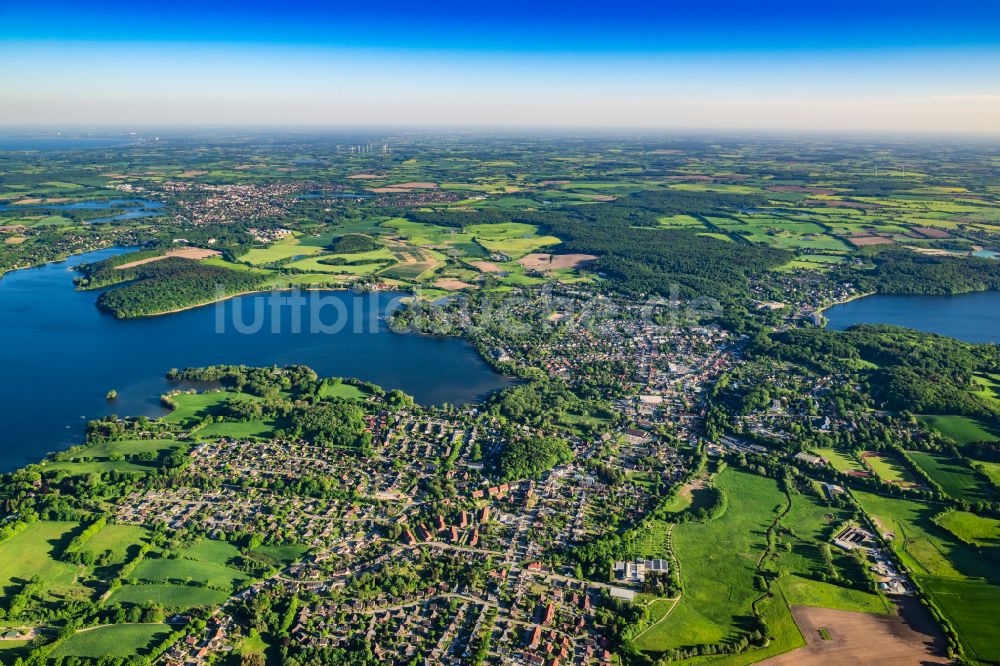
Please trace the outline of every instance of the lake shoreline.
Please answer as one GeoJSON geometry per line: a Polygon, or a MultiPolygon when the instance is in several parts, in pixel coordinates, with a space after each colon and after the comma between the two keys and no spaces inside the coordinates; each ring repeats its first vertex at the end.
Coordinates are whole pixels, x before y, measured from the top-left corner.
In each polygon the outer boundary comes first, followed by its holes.
{"type": "Polygon", "coordinates": [[[72,269],[76,264],[101,260],[128,249],[107,247],[9,273],[0,282],[0,316],[7,324],[0,329],[0,365],[19,382],[0,383],[0,409],[6,428],[0,452],[0,470],[13,470],[82,441],[85,422],[115,413],[155,418],[161,414],[158,398],[172,387],[164,375],[171,368],[242,364],[255,367],[309,365],[322,377],[352,377],[413,395],[419,404],[478,404],[519,380],[495,369],[468,338],[391,330],[384,315],[392,311],[405,291],[376,291],[363,294],[346,288],[323,289],[312,286],[307,291],[329,291],[323,303],[308,297],[298,313],[282,304],[288,297],[272,302],[261,289],[253,293],[226,295],[225,317],[266,323],[256,331],[230,326],[217,330],[217,313],[202,303],[175,313],[120,320],[95,307],[97,292],[74,290],[72,269]],[[296,315],[306,322],[318,317],[322,306],[329,320],[337,313],[338,321],[322,331],[292,325],[296,315]],[[116,390],[119,398],[111,403],[105,398],[109,387],[116,390]]]}
{"type": "Polygon", "coordinates": [[[1000,343],[1000,290],[987,290],[954,294],[890,294],[878,293],[855,297],[830,306],[821,312],[825,327],[830,330],[845,330],[853,326],[862,324],[899,326],[931,334],[946,336],[972,344],[1000,343]]]}

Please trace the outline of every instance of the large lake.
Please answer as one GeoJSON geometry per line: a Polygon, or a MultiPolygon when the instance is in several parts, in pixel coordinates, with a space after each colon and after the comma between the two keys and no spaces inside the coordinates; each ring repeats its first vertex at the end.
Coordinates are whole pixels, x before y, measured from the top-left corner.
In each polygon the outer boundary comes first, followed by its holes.
{"type": "Polygon", "coordinates": [[[873,295],[831,307],[824,312],[830,329],[842,330],[852,325],[864,323],[897,325],[932,333],[936,333],[975,343],[1000,342],[1000,290],[956,295],[873,295]]]}
{"type": "Polygon", "coordinates": [[[40,459],[43,454],[81,441],[85,420],[110,414],[161,416],[159,396],[173,387],[163,376],[169,368],[218,364],[272,365],[307,364],[323,376],[357,377],[391,388],[401,388],[424,404],[472,402],[508,385],[513,381],[495,373],[465,340],[390,332],[381,316],[402,294],[355,294],[347,291],[304,293],[302,304],[280,303],[270,294],[247,295],[218,304],[152,318],[118,321],[95,308],[96,292],[74,291],[72,265],[99,260],[126,250],[110,249],[79,255],[65,262],[12,272],[0,279],[0,472],[40,459]],[[104,398],[108,390],[116,389],[120,397],[110,405],[104,398]]]}

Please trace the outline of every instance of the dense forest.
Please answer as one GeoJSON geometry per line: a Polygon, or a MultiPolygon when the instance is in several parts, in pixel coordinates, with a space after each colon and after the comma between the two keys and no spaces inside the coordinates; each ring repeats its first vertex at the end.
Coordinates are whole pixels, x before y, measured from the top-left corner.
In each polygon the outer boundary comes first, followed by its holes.
{"type": "Polygon", "coordinates": [[[621,290],[634,295],[657,294],[724,299],[744,294],[749,274],[766,271],[789,261],[794,256],[790,252],[758,244],[729,242],[687,230],[663,229],[658,222],[660,216],[680,213],[698,215],[750,208],[762,203],[757,197],[706,192],[667,191],[663,192],[645,191],[602,205],[576,207],[570,211],[547,218],[546,227],[551,233],[564,240],[561,251],[588,253],[598,255],[594,268],[614,281],[621,290]]]}
{"type": "Polygon", "coordinates": [[[975,395],[974,375],[1000,370],[1000,345],[974,345],[951,338],[885,325],[862,325],[840,332],[823,329],[794,329],[769,335],[759,334],[748,347],[751,354],[760,354],[809,366],[823,372],[831,373],[846,362],[858,365],[860,374],[870,383],[873,396],[881,401],[886,408],[921,413],[942,413],[999,418],[1000,411],[994,403],[975,395]]]}
{"type": "Polygon", "coordinates": [[[376,250],[382,246],[377,240],[366,234],[347,234],[335,240],[328,248],[336,254],[350,254],[366,252],[376,250]]]}
{"type": "Polygon", "coordinates": [[[192,260],[177,258],[170,258],[135,267],[143,269],[134,281],[101,294],[97,301],[98,307],[120,319],[158,314],[213,301],[220,297],[255,290],[263,284],[264,278],[257,273],[246,271],[237,271],[215,266],[204,265],[192,260]]]}
{"type": "Polygon", "coordinates": [[[156,266],[161,262],[169,261],[165,259],[123,268],[119,268],[130,263],[158,257],[164,255],[164,248],[154,248],[113,256],[95,263],[81,265],[78,270],[82,275],[75,280],[78,289],[97,289],[122,283],[150,277],[156,277],[161,269],[156,266]]]}
{"type": "Polygon", "coordinates": [[[501,480],[506,481],[528,478],[537,478],[545,471],[559,464],[565,463],[572,459],[572,452],[565,440],[558,437],[538,437],[510,438],[498,452],[493,462],[497,474],[501,480]]]}
{"type": "Polygon", "coordinates": [[[874,266],[868,270],[859,272],[855,270],[842,269],[839,277],[846,282],[855,281],[863,290],[893,294],[951,294],[1000,289],[1000,261],[974,257],[947,257],[923,255],[903,248],[893,248],[872,253],[869,258],[874,266]]]}

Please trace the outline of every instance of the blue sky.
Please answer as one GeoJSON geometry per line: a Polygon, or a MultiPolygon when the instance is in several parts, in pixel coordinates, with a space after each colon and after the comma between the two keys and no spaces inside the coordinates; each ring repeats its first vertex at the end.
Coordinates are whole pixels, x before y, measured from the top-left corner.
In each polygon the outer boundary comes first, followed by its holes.
{"type": "Polygon", "coordinates": [[[914,2],[622,2],[605,4],[514,2],[478,5],[449,2],[378,3],[288,2],[0,2],[0,122],[218,123],[610,126],[1000,132],[1000,3],[956,1],[945,4],[914,2]]]}

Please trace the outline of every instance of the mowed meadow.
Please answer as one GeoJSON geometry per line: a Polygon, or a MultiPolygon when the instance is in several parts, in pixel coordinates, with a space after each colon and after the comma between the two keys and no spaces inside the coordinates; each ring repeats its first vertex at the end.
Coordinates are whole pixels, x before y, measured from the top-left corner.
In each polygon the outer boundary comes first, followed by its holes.
{"type": "MultiPolygon", "coordinates": [[[[831,506],[818,495],[782,492],[776,480],[728,467],[715,475],[709,486],[724,495],[724,510],[708,519],[649,526],[634,548],[637,556],[674,558],[680,571],[682,593],[678,599],[649,601],[647,624],[632,638],[635,648],[655,656],[705,645],[737,642],[753,630],[752,617],[756,608],[767,625],[767,646],[738,654],[700,657],[693,662],[732,665],[747,664],[805,645],[791,614],[790,605],[806,605],[877,614],[889,613],[892,607],[881,595],[820,580],[834,568],[851,566],[846,556],[838,552],[829,563],[822,554],[835,532],[851,517],[845,510],[831,506]]],[[[677,514],[711,504],[711,489],[701,489],[670,504],[677,514]]]]}

